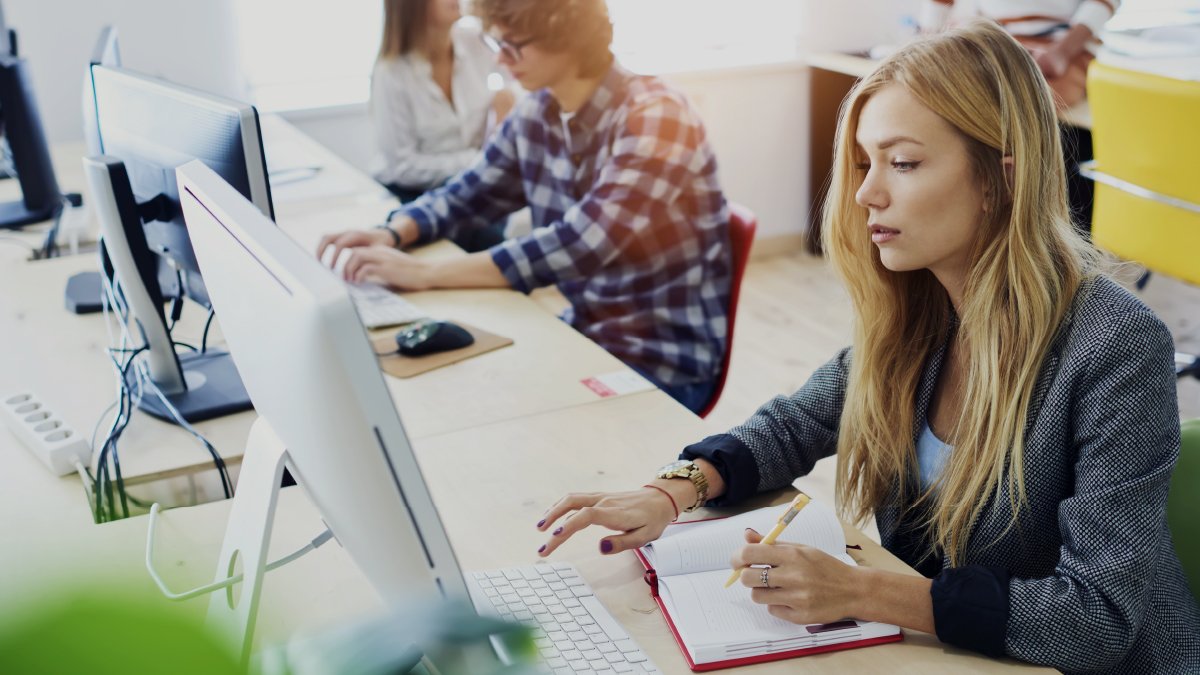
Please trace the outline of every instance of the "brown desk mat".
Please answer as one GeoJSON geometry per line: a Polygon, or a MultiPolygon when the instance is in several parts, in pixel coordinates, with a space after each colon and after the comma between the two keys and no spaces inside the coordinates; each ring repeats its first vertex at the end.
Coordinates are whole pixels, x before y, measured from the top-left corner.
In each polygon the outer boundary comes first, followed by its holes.
{"type": "Polygon", "coordinates": [[[397,351],[394,331],[372,339],[372,344],[384,372],[400,378],[408,378],[454,363],[513,344],[513,339],[494,334],[458,321],[454,322],[469,332],[475,339],[473,344],[462,348],[414,357],[401,355],[397,351]]]}

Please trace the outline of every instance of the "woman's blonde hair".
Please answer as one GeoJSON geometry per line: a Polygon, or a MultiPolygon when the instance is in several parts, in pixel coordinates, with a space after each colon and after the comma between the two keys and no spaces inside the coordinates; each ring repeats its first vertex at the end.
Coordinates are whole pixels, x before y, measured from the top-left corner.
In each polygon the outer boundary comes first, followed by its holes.
{"type": "Polygon", "coordinates": [[[824,213],[824,245],[848,289],[856,311],[853,354],[838,446],[838,501],[844,513],[860,523],[884,503],[927,504],[927,532],[955,566],[964,563],[970,532],[989,500],[1006,494],[1012,510],[1011,529],[1026,503],[1023,464],[1023,440],[1036,381],[1045,356],[1082,280],[1093,270],[1093,250],[1071,228],[1056,113],[1048,87],[1033,59],[1014,39],[992,22],[978,22],[913,43],[894,54],[854,88],[841,109],[831,186],[824,213]],[[876,92],[895,83],[955,128],[966,142],[974,176],[984,190],[985,209],[970,257],[957,326],[947,293],[930,271],[894,272],[885,268],[867,233],[867,211],[854,201],[864,176],[857,168],[857,123],[865,102],[876,92]],[[934,487],[920,491],[914,442],[916,398],[926,362],[955,330],[964,368],[963,409],[949,440],[954,446],[934,487]]]}

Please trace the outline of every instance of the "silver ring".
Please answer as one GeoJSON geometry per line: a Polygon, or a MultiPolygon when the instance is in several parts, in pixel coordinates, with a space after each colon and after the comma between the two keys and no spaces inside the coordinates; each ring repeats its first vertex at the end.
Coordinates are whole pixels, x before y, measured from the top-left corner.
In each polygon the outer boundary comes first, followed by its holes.
{"type": "Polygon", "coordinates": [[[770,588],[769,579],[769,572],[770,568],[763,568],[761,571],[760,579],[762,587],[766,588],[770,588]]]}

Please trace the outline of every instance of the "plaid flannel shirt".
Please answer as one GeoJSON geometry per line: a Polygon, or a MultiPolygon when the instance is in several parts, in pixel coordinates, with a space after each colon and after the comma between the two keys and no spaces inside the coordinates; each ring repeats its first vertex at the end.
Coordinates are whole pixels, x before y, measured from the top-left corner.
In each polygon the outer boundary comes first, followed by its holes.
{"type": "Polygon", "coordinates": [[[531,209],[533,229],[529,235],[499,243],[488,252],[513,288],[525,292],[554,283],[572,304],[562,318],[620,359],[666,385],[684,385],[714,380],[720,373],[727,337],[727,319],[732,268],[726,202],[717,181],[716,162],[699,119],[684,97],[653,77],[636,76],[614,64],[592,97],[573,115],[564,116],[548,90],[538,91],[522,100],[489,141],[474,166],[399,211],[417,221],[423,242],[494,223],[526,205],[531,209]]]}

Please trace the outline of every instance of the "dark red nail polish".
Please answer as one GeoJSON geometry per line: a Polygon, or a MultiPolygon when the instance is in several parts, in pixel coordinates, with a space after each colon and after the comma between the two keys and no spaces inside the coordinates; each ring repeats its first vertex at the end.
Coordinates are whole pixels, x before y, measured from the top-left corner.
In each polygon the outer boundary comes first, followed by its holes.
{"type": "Polygon", "coordinates": [[[600,543],[600,548],[601,552],[606,554],[611,553],[613,549],[613,545],[612,541],[608,540],[602,540],[600,543]]]}
{"type": "Polygon", "coordinates": [[[537,524],[537,527],[540,528],[545,524],[545,519],[541,519],[537,524]]]}
{"type": "Polygon", "coordinates": [[[538,550],[538,553],[541,553],[545,551],[547,547],[546,545],[542,545],[538,550]]]}
{"type": "Polygon", "coordinates": [[[560,528],[555,529],[552,534],[555,535],[560,535],[563,531],[563,527],[558,527],[560,528]]]}

